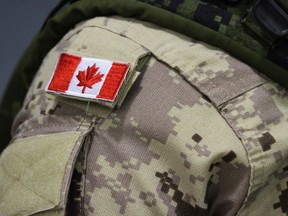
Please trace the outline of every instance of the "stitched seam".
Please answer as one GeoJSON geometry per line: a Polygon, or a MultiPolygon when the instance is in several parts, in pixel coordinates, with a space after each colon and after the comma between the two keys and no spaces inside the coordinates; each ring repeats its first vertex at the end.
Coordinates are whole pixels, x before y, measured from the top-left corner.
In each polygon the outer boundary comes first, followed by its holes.
{"type": "MultiPolygon", "coordinates": [[[[244,204],[247,202],[248,198],[251,194],[251,190],[255,185],[253,182],[255,178],[255,174],[254,174],[256,169],[254,165],[254,164],[249,156],[249,153],[244,144],[242,137],[238,136],[236,131],[227,119],[223,116],[221,112],[223,107],[224,106],[230,102],[230,101],[242,96],[243,95],[268,83],[272,81],[268,80],[266,80],[266,81],[258,85],[235,97],[230,100],[229,100],[224,103],[223,103],[217,107],[219,113],[227,123],[241,142],[246,153],[246,156],[248,160],[250,168],[249,185],[245,198],[242,203],[240,207],[237,212],[237,215],[240,215],[240,213],[244,208],[244,204]]],[[[262,173],[261,175],[262,177],[264,173],[264,169],[262,169],[261,172],[262,173]]],[[[261,162],[264,164],[266,164],[266,162],[262,160],[261,162]]],[[[266,167],[266,165],[263,165],[263,167],[266,167]]]]}
{"type": "MultiPolygon", "coordinates": [[[[174,70],[188,83],[192,86],[203,95],[207,96],[209,99],[209,96],[202,91],[194,84],[189,81],[189,77],[185,75],[186,74],[180,71],[182,70],[177,70],[172,66],[171,66],[169,62],[166,61],[166,59],[160,59],[156,56],[155,55],[153,51],[152,51],[141,43],[133,39],[128,36],[125,36],[125,38],[130,40],[137,44],[138,44],[146,49],[158,60],[164,63],[174,70]]],[[[218,107],[229,101],[236,98],[241,95],[246,93],[270,81],[269,79],[267,80],[265,80],[261,83],[257,85],[252,86],[248,89],[245,91],[230,98],[218,105],[217,106],[218,107]]],[[[111,29],[105,28],[107,27],[102,27],[97,24],[88,24],[90,25],[83,26],[83,27],[80,31],[85,28],[98,28],[112,33],[118,35],[122,37],[121,34],[111,29]]],[[[131,20],[125,27],[129,26],[135,19],[131,19],[131,20]]],[[[194,66],[191,70],[195,70],[197,67],[198,66],[194,66]]],[[[216,104],[212,104],[216,107],[216,104]]],[[[125,30],[123,26],[123,30],[121,31],[125,30]]],[[[171,54],[170,56],[175,56],[171,54]]],[[[172,32],[171,32],[172,35],[174,33],[172,32]]],[[[175,32],[178,34],[180,33],[175,32]]],[[[171,34],[170,33],[166,33],[169,34],[171,34]]],[[[184,34],[179,34],[182,35],[184,34]]]]}
{"type": "Polygon", "coordinates": [[[60,198],[60,203],[66,205],[67,198],[69,189],[69,187],[68,185],[71,185],[71,180],[75,163],[73,165],[73,161],[78,154],[81,147],[81,143],[79,146],[79,142],[83,142],[83,139],[85,135],[82,134],[77,140],[75,144],[74,143],[74,148],[73,148],[67,161],[65,166],[64,173],[62,180],[60,198]],[[65,182],[65,180],[67,177],[69,181],[65,182]],[[77,152],[75,152],[74,154],[75,148],[77,152]],[[71,165],[69,169],[69,164],[71,165]],[[67,186],[66,185],[65,183],[67,183],[67,186]],[[65,194],[64,195],[64,196],[61,195],[65,194]]]}

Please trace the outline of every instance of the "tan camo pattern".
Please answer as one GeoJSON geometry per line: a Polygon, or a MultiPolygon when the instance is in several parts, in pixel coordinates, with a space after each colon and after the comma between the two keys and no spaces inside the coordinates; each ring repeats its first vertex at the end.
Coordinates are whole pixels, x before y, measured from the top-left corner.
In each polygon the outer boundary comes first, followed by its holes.
{"type": "Polygon", "coordinates": [[[244,216],[250,214],[257,215],[265,214],[272,215],[281,215],[287,208],[287,200],[284,198],[287,197],[287,175],[288,163],[287,159],[288,149],[287,143],[288,119],[288,94],[287,90],[275,83],[269,82],[232,100],[223,107],[222,113],[244,144],[247,150],[252,170],[251,182],[253,183],[249,191],[249,195],[245,204],[241,212],[244,216]],[[262,208],[258,208],[259,203],[262,203],[262,208]]]}
{"type": "MultiPolygon", "coordinates": [[[[204,99],[202,95],[181,78],[176,72],[153,58],[142,73],[141,81],[134,84],[130,98],[126,99],[121,109],[111,114],[109,118],[96,128],[95,133],[88,156],[86,184],[85,205],[86,215],[111,215],[116,212],[125,215],[133,215],[141,209],[142,215],[181,215],[186,211],[193,215],[206,215],[207,204],[215,201],[212,195],[206,197],[206,189],[208,184],[209,193],[218,195],[219,202],[224,202],[230,199],[239,204],[233,208],[239,208],[245,197],[248,187],[250,170],[245,150],[242,144],[226,122],[212,105],[204,99]],[[232,182],[243,185],[239,192],[232,182]],[[217,189],[217,187],[226,187],[230,194],[226,191],[217,189]],[[237,193],[238,197],[233,197],[232,191],[237,193]],[[104,203],[110,203],[109,208],[104,203]],[[229,173],[230,179],[226,178],[229,173]]],[[[222,211],[220,209],[215,206],[215,211],[222,211]]]]}
{"type": "MultiPolygon", "coordinates": [[[[81,23],[72,30],[52,49],[43,62],[28,93],[22,108],[14,123],[13,132],[15,140],[11,142],[11,146],[19,142],[30,139],[43,135],[52,137],[60,133],[67,133],[67,140],[70,133],[81,133],[81,138],[77,140],[64,169],[62,187],[58,192],[61,196],[54,199],[56,206],[47,209],[41,208],[14,211],[11,205],[8,215],[27,215],[27,212],[39,213],[35,215],[148,215],[194,215],[198,216],[209,215],[271,216],[288,214],[287,198],[288,194],[287,176],[288,166],[287,156],[288,152],[288,91],[269,80],[238,60],[216,48],[152,24],[132,19],[117,17],[99,17],[81,23]],[[49,80],[61,51],[79,55],[131,62],[133,66],[125,83],[117,103],[111,105],[99,102],[88,102],[46,94],[44,90],[49,80]]],[[[0,159],[0,166],[6,162],[14,163],[12,147],[8,147],[0,159]],[[12,155],[5,160],[5,154],[12,155]]],[[[0,192],[9,191],[9,186],[0,183],[0,192]]],[[[45,187],[41,181],[35,178],[35,186],[45,187]]],[[[0,196],[0,207],[3,202],[0,196]]]]}
{"type": "Polygon", "coordinates": [[[108,30],[127,38],[140,44],[150,51],[160,60],[166,63],[180,74],[184,76],[188,81],[211,99],[217,106],[253,88],[266,82],[266,79],[259,76],[253,69],[222,51],[214,47],[197,41],[185,36],[149,23],[139,21],[132,18],[129,19],[120,17],[104,18],[99,17],[83,23],[82,26],[91,27],[93,26],[108,30]]]}

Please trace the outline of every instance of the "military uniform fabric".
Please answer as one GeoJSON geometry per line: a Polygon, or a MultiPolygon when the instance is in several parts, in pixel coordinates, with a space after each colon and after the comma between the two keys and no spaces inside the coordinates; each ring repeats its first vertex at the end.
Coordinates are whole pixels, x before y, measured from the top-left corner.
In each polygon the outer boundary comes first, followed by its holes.
{"type": "MultiPolygon", "coordinates": [[[[9,133],[9,129],[16,114],[20,109],[25,95],[43,59],[46,55],[59,41],[65,34],[79,22],[98,16],[104,16],[119,15],[125,17],[132,17],[159,25],[216,46],[230,53],[260,71],[287,88],[287,52],[288,48],[287,35],[280,38],[274,36],[265,29],[259,23],[253,15],[253,3],[259,2],[264,3],[268,1],[249,1],[245,0],[239,1],[230,0],[220,1],[204,0],[200,1],[180,0],[175,1],[173,0],[166,1],[160,0],[103,0],[99,1],[93,0],[62,0],[58,7],[69,1],[71,4],[55,14],[57,10],[53,11],[41,30],[35,37],[17,65],[0,106],[0,120],[8,124],[0,124],[0,130],[3,135],[0,150],[1,152],[11,139],[9,133]]],[[[287,9],[285,1],[277,0],[283,9],[287,9]]]]}
{"type": "Polygon", "coordinates": [[[217,48],[213,47],[159,26],[135,19],[116,17],[97,17],[80,24],[70,31],[49,53],[44,60],[31,86],[21,110],[17,116],[13,128],[13,140],[0,157],[0,195],[0,215],[115,215],[281,215],[287,215],[287,145],[287,126],[288,104],[287,90],[260,74],[250,67],[217,48]],[[130,72],[137,77],[124,84],[129,88],[123,96],[123,102],[114,107],[102,103],[82,101],[47,94],[44,90],[59,56],[63,51],[81,55],[111,59],[124,58],[128,61],[135,61],[137,66],[130,72]],[[121,40],[121,44],[112,43],[112,39],[121,40]],[[108,46],[107,50],[98,48],[108,46]],[[146,62],[148,54],[151,58],[146,62]]]}
{"type": "MultiPolygon", "coordinates": [[[[215,40],[210,38],[211,41],[206,40],[204,41],[219,46],[235,55],[242,52],[241,48],[237,49],[225,45],[229,39],[261,56],[264,56],[271,61],[287,71],[288,67],[288,63],[286,58],[288,53],[283,47],[287,47],[287,30],[285,34],[280,37],[275,33],[277,25],[283,26],[287,29],[287,20],[284,20],[280,15],[278,18],[278,22],[273,22],[273,8],[269,8],[270,4],[263,6],[265,1],[257,0],[259,1],[222,1],[200,0],[191,1],[187,0],[170,1],[154,0],[138,0],[174,13],[200,24],[220,34],[215,35],[215,40]],[[261,5],[261,10],[262,16],[266,16],[270,18],[269,24],[263,23],[256,14],[255,11],[258,5],[261,5]],[[220,35],[225,36],[226,40],[222,41],[217,37],[220,35]],[[270,14],[265,12],[270,10],[270,14]]],[[[275,0],[277,1],[270,1],[277,5],[283,16],[287,16],[287,1],[275,0]]],[[[250,62],[248,58],[252,56],[238,56],[246,62],[250,62]]],[[[199,39],[203,39],[200,35],[199,39]]],[[[267,75],[271,72],[267,71],[267,75]]]]}

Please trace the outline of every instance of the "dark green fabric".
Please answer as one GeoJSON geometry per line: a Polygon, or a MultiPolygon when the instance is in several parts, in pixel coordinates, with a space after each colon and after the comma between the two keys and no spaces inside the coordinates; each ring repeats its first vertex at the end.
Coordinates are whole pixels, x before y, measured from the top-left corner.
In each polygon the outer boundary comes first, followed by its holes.
{"type": "Polygon", "coordinates": [[[245,17],[242,22],[243,22],[243,25],[247,27],[254,35],[255,33],[255,38],[258,38],[259,40],[263,40],[268,44],[271,46],[277,41],[277,37],[274,36],[274,35],[264,28],[263,28],[257,19],[254,15],[252,11],[251,13],[245,17]]]}
{"type": "Polygon", "coordinates": [[[278,0],[278,1],[283,8],[284,10],[288,11],[288,1],[286,0],[278,0]]]}
{"type": "Polygon", "coordinates": [[[21,105],[27,90],[33,78],[43,59],[48,52],[73,26],[81,21],[97,16],[108,16],[117,14],[126,17],[134,17],[146,21],[152,22],[159,25],[176,31],[219,47],[230,53],[266,74],[288,88],[288,74],[286,70],[268,61],[265,57],[260,55],[219,33],[198,23],[170,12],[154,6],[135,0],[80,0],[65,8],[47,21],[40,33],[35,37],[19,62],[5,94],[0,109],[0,123],[1,143],[0,150],[4,148],[10,138],[9,134],[11,123],[16,113],[19,109],[21,105]]]}

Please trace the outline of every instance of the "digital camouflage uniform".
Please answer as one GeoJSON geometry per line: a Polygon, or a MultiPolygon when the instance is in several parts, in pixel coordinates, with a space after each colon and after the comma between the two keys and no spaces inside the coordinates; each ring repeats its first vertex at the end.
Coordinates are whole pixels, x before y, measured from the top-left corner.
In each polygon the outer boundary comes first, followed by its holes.
{"type": "MultiPolygon", "coordinates": [[[[128,13],[128,17],[105,13],[101,16],[95,16],[77,24],[67,32],[45,56],[31,84],[22,106],[14,121],[12,129],[12,140],[0,157],[0,216],[25,215],[194,215],[198,216],[211,215],[237,215],[241,216],[288,215],[288,145],[288,91],[281,85],[219,48],[212,46],[186,35],[147,21],[145,17],[135,17],[128,13]],[[49,94],[45,91],[59,57],[62,52],[85,56],[129,62],[131,67],[115,102],[88,101],[49,94]]],[[[177,8],[179,15],[189,7],[200,10],[196,3],[187,4],[189,1],[156,1],[146,1],[175,13],[172,8],[177,8]]]]}

